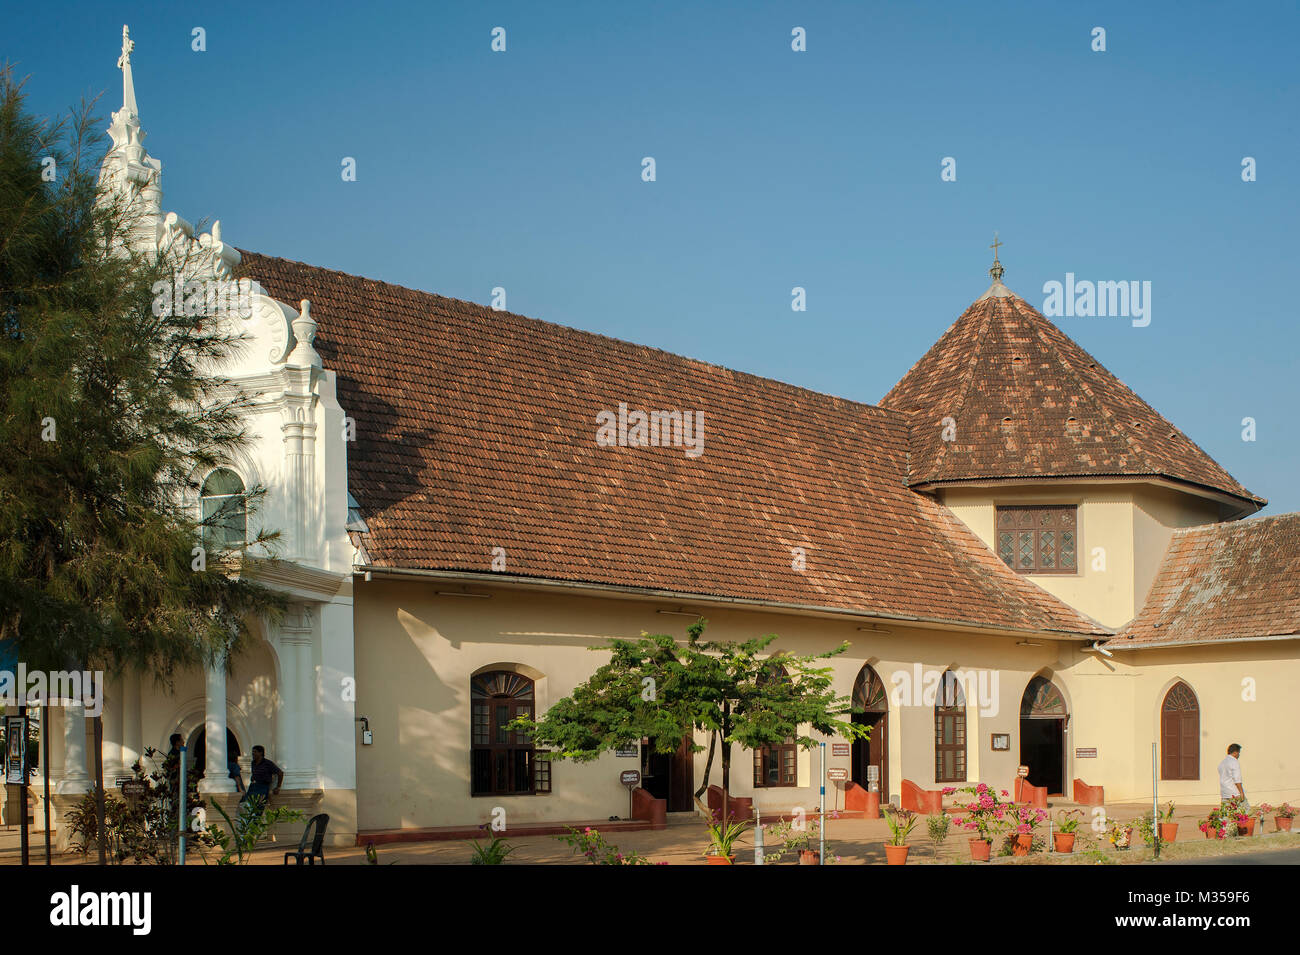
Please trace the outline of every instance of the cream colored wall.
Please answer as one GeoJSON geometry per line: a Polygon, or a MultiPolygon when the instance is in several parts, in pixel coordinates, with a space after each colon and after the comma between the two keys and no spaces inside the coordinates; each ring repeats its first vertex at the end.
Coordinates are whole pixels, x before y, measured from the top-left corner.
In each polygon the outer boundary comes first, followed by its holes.
{"type": "MultiPolygon", "coordinates": [[[[568,694],[606,658],[588,649],[616,637],[634,637],[643,632],[666,632],[683,637],[691,618],[658,614],[656,603],[490,588],[490,599],[436,596],[437,583],[374,581],[356,587],[358,711],[369,716],[376,741],[357,752],[359,825],[362,830],[488,823],[498,806],[506,811],[507,825],[546,819],[596,819],[627,815],[627,792],[617,781],[619,770],[638,767],[634,760],[609,755],[589,764],[555,763],[552,795],[472,797],[469,784],[469,680],[474,671],[500,664],[524,665],[537,680],[539,711],[568,694]]],[[[903,777],[935,789],[933,707],[918,693],[905,696],[900,672],[912,680],[918,662],[934,681],[947,667],[984,672],[988,698],[968,693],[968,779],[1010,786],[1019,760],[1019,701],[1030,678],[1039,671],[1061,669],[1069,646],[1044,640],[1041,646],[1021,647],[1014,636],[990,636],[881,624],[891,632],[859,632],[855,621],[722,609],[708,612],[710,638],[733,641],[771,632],[781,635],[774,647],[801,653],[821,652],[848,640],[850,650],[830,661],[838,692],[848,697],[862,664],[871,663],[891,690],[889,757],[892,797],[897,798],[903,777]],[[991,733],[1011,733],[1012,750],[993,753],[991,733]]],[[[732,752],[732,794],[753,797],[765,814],[817,805],[817,752],[801,755],[797,787],[752,789],[752,752],[735,747],[732,752]]],[[[827,766],[851,769],[849,757],[833,757],[827,746],[827,766]]],[[[702,781],[707,752],[696,754],[696,786],[702,781]]],[[[711,781],[721,783],[720,758],[716,759],[711,781]]],[[[828,805],[835,805],[834,785],[828,786],[828,805]]]]}
{"type": "Polygon", "coordinates": [[[1142,487],[1135,492],[1134,525],[1135,572],[1134,589],[1137,606],[1142,607],[1175,529],[1213,523],[1218,520],[1218,505],[1210,501],[1158,487],[1142,487]]]}
{"type": "MultiPolygon", "coordinates": [[[[1247,792],[1257,801],[1300,800],[1300,756],[1291,738],[1300,694],[1300,664],[1297,641],[1118,653],[1109,661],[1075,643],[939,631],[882,622],[885,632],[862,632],[854,621],[723,608],[707,612],[710,637],[728,641],[777,632],[775,647],[808,654],[849,641],[849,651],[829,661],[837,691],[847,697],[864,662],[873,665],[891,692],[889,749],[891,796],[896,800],[902,778],[935,789],[932,709],[920,695],[905,695],[917,665],[935,678],[949,667],[984,674],[989,697],[967,692],[968,779],[1010,788],[1019,762],[1019,703],[1030,677],[1042,673],[1058,685],[1069,707],[1065,776],[1106,787],[1108,802],[1150,799],[1150,744],[1157,736],[1162,695],[1177,677],[1188,681],[1202,705],[1202,779],[1197,783],[1161,783],[1161,796],[1189,803],[1215,801],[1215,767],[1229,741],[1244,744],[1247,792]],[[994,753],[990,747],[992,733],[1011,734],[1011,751],[994,753]],[[1241,700],[1242,679],[1255,680],[1257,702],[1241,700]],[[1076,748],[1096,747],[1097,758],[1075,758],[1076,748]]],[[[474,671],[498,665],[518,665],[536,677],[539,711],[573,690],[606,658],[590,649],[614,638],[664,631],[684,638],[690,618],[657,613],[653,602],[482,587],[487,599],[436,596],[437,583],[377,581],[358,585],[356,603],[358,711],[369,716],[375,743],[357,747],[358,825],[361,830],[488,823],[496,807],[505,810],[507,826],[543,820],[596,820],[627,815],[627,791],[616,781],[620,770],[639,767],[635,760],[607,755],[590,764],[555,763],[551,796],[471,797],[469,790],[469,680],[474,671]]],[[[752,789],[752,753],[735,746],[732,752],[732,794],[753,797],[765,815],[817,805],[817,752],[801,756],[797,788],[752,789]]],[[[851,769],[848,757],[833,757],[827,746],[827,766],[851,769]]],[[[706,752],[696,754],[696,786],[702,779],[706,752]]],[[[828,785],[828,806],[837,804],[834,783],[828,785]]],[[[720,760],[715,763],[711,781],[721,783],[720,760]]]]}
{"type": "Polygon", "coordinates": [[[1300,801],[1300,748],[1294,737],[1300,706],[1300,641],[1287,640],[1117,652],[1109,662],[1084,653],[1066,677],[1075,688],[1078,730],[1074,746],[1099,746],[1099,757],[1095,762],[1098,779],[1104,781],[1108,801],[1150,799],[1152,783],[1152,742],[1159,742],[1160,712],[1166,692],[1181,679],[1196,693],[1200,710],[1200,778],[1195,781],[1158,781],[1160,799],[1193,804],[1218,802],[1217,766],[1232,741],[1243,745],[1242,767],[1246,791],[1252,802],[1300,801]]]}
{"type": "Polygon", "coordinates": [[[1131,621],[1145,598],[1174,528],[1210,522],[1217,518],[1217,506],[1202,499],[1153,486],[1133,484],[1102,485],[1053,483],[1049,486],[1010,486],[991,488],[952,488],[942,491],[943,502],[996,553],[995,508],[1001,505],[1074,504],[1078,506],[1078,572],[1067,575],[1029,575],[1029,579],[1050,593],[1108,627],[1119,628],[1131,621]]]}

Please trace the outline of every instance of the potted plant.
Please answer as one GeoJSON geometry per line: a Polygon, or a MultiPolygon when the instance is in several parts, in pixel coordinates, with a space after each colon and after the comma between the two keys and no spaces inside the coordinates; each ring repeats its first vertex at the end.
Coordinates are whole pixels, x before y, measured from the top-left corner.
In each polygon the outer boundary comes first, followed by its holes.
{"type": "Polygon", "coordinates": [[[710,843],[704,853],[709,865],[735,865],[734,845],[747,827],[749,821],[729,819],[716,819],[708,824],[710,843]]]}
{"type": "Polygon", "coordinates": [[[1045,811],[1028,806],[1012,806],[1003,814],[1002,823],[1009,832],[1009,840],[1013,856],[1028,856],[1032,849],[1035,829],[1049,817],[1045,811]]]}
{"type": "Polygon", "coordinates": [[[1172,822],[1175,810],[1175,805],[1171,800],[1159,814],[1159,837],[1162,843],[1171,843],[1175,841],[1178,827],[1178,823],[1172,822]]]}
{"type": "Polygon", "coordinates": [[[885,818],[890,830],[890,839],[884,846],[889,865],[905,865],[910,848],[907,844],[907,839],[917,824],[916,816],[913,812],[890,805],[885,812],[885,818]]]}
{"type": "MultiPolygon", "coordinates": [[[[797,854],[799,865],[820,865],[821,824],[817,817],[804,825],[785,820],[783,816],[779,821],[765,827],[765,832],[781,841],[772,848],[764,850],[764,863],[779,861],[784,855],[797,854]]],[[[838,859],[832,854],[830,842],[825,842],[827,863],[832,863],[838,859]]]]}
{"type": "Polygon", "coordinates": [[[1261,815],[1273,815],[1276,831],[1292,831],[1292,821],[1296,813],[1296,809],[1285,802],[1279,806],[1271,806],[1266,803],[1261,804],[1259,808],[1261,815]]]}
{"type": "Polygon", "coordinates": [[[1230,818],[1225,811],[1225,807],[1221,805],[1212,809],[1206,818],[1200,821],[1198,827],[1205,835],[1207,839],[1222,839],[1226,837],[1230,822],[1230,818]]]}
{"type": "Polygon", "coordinates": [[[1118,850],[1127,850],[1131,845],[1134,825],[1130,823],[1121,823],[1116,820],[1111,823],[1109,830],[1109,841],[1118,850]]]}
{"type": "Polygon", "coordinates": [[[1058,813],[1058,820],[1056,829],[1053,833],[1054,850],[1059,853],[1072,853],[1081,819],[1075,817],[1079,814],[1079,810],[1063,810],[1058,813]]]}
{"type": "Polygon", "coordinates": [[[1249,836],[1254,834],[1256,812],[1251,810],[1243,797],[1237,796],[1226,801],[1223,805],[1223,809],[1229,820],[1235,824],[1235,831],[1231,831],[1228,835],[1242,835],[1249,836]]]}
{"type": "MultiPolygon", "coordinates": [[[[976,861],[989,861],[992,838],[1011,806],[1010,802],[1003,802],[995,790],[983,783],[962,788],[946,787],[943,791],[944,796],[960,792],[970,797],[964,802],[958,803],[954,808],[963,811],[964,815],[958,821],[959,825],[976,834],[970,841],[971,858],[976,861]]],[[[1008,792],[1002,789],[1001,796],[1010,798],[1008,792]]]]}

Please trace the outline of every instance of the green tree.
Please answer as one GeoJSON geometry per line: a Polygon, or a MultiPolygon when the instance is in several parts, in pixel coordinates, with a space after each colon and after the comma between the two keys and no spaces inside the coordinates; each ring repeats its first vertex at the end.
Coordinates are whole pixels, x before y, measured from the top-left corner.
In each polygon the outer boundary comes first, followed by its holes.
{"type": "MultiPolygon", "coordinates": [[[[139,196],[100,184],[97,164],[104,148],[88,103],[61,122],[42,121],[25,111],[22,87],[7,66],[0,68],[0,448],[0,639],[11,642],[28,668],[118,671],[130,665],[168,684],[178,670],[229,661],[244,642],[251,614],[276,614],[282,599],[254,581],[256,562],[240,547],[204,562],[196,551],[206,526],[196,507],[197,479],[231,458],[247,439],[240,420],[250,398],[213,372],[240,342],[222,323],[178,309],[155,314],[153,285],[194,267],[182,257],[140,245],[139,196]]],[[[275,535],[260,535],[248,544],[271,547],[275,535]]],[[[253,488],[247,501],[254,506],[263,489],[253,488]]]]}
{"type": "Polygon", "coordinates": [[[811,733],[866,740],[870,728],[842,718],[854,712],[850,699],[834,693],[831,669],[822,662],[847,651],[847,642],[822,654],[767,653],[775,634],[739,642],[703,640],[706,620],[691,625],[685,643],[669,635],[646,635],[634,640],[617,640],[596,649],[609,651],[612,659],[535,721],[522,717],[515,725],[532,733],[535,742],[555,748],[554,757],[584,762],[645,737],[656,753],[672,753],[687,739],[694,753],[705,748],[694,739],[697,731],[708,735],[708,754],[702,782],[694,795],[698,806],[707,809],[700,799],[710,783],[715,756],[720,759],[723,791],[729,794],[732,745],[754,749],[791,740],[808,750],[817,744],[811,733]]]}

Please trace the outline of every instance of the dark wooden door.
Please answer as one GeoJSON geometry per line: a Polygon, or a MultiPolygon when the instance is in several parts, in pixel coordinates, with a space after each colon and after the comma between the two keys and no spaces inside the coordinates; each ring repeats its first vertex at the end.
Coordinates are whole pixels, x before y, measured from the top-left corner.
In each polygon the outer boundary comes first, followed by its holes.
{"type": "Polygon", "coordinates": [[[668,811],[673,812],[690,811],[694,806],[693,796],[694,788],[693,780],[694,758],[688,739],[684,739],[672,759],[670,773],[670,784],[668,798],[668,811]]]}

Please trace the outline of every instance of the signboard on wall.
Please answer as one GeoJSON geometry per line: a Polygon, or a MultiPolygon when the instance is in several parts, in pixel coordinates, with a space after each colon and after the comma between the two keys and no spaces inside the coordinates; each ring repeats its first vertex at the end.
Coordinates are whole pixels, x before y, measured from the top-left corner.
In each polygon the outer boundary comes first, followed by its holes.
{"type": "Polygon", "coordinates": [[[23,785],[27,782],[26,763],[26,743],[27,733],[25,716],[6,716],[5,721],[5,732],[7,744],[5,756],[5,768],[6,784],[23,785]]]}
{"type": "Polygon", "coordinates": [[[847,743],[832,743],[832,757],[842,757],[851,756],[851,744],[847,743]]]}
{"type": "Polygon", "coordinates": [[[615,753],[616,757],[629,757],[636,758],[639,754],[639,747],[636,743],[632,743],[615,749],[615,753]]]}
{"type": "Polygon", "coordinates": [[[1002,733],[991,734],[991,748],[995,751],[1010,751],[1010,734],[1002,733]]]}
{"type": "Polygon", "coordinates": [[[848,779],[848,770],[845,768],[832,768],[827,770],[827,777],[834,781],[843,781],[848,779]]]}
{"type": "Polygon", "coordinates": [[[1075,748],[1075,758],[1096,758],[1098,755],[1098,750],[1095,746],[1088,748],[1075,748]]]}
{"type": "Polygon", "coordinates": [[[635,787],[640,784],[641,776],[640,771],[634,770],[625,770],[620,772],[620,782],[624,785],[630,787],[635,787]]]}

